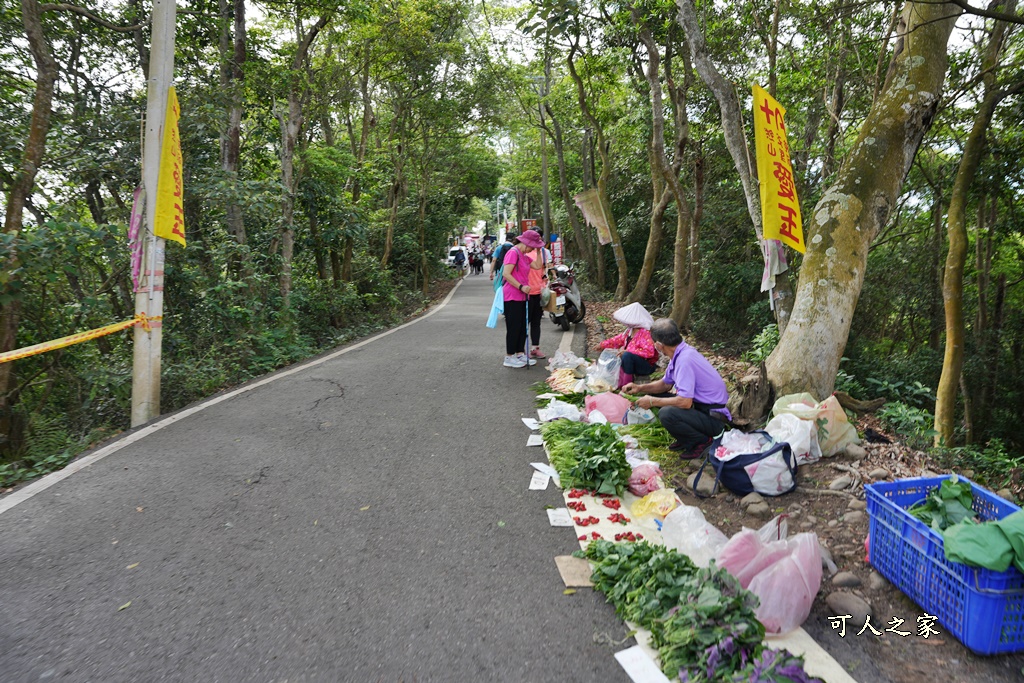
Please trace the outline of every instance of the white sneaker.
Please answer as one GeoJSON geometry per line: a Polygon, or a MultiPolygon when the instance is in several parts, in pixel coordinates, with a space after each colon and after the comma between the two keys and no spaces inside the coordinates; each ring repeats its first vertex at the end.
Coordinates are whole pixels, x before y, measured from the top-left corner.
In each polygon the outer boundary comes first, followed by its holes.
{"type": "Polygon", "coordinates": [[[505,367],[519,368],[523,367],[527,364],[523,359],[518,356],[506,356],[503,363],[505,367]]]}
{"type": "Polygon", "coordinates": [[[531,366],[536,365],[537,361],[534,359],[530,358],[524,353],[520,353],[515,356],[521,363],[516,367],[524,367],[527,363],[531,366]]]}

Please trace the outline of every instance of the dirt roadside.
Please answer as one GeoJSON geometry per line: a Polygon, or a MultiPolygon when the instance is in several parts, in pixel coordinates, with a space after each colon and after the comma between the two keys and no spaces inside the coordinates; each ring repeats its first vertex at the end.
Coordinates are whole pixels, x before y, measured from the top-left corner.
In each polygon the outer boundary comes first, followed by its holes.
{"type": "MultiPolygon", "coordinates": [[[[864,541],[868,534],[869,520],[865,509],[863,484],[878,478],[888,480],[945,473],[922,453],[903,446],[896,435],[887,434],[869,414],[855,424],[861,435],[868,427],[881,437],[877,443],[862,443],[864,453],[855,458],[842,454],[799,469],[798,490],[775,499],[767,498],[768,511],[750,515],[738,496],[724,490],[709,498],[697,498],[687,486],[687,477],[699,467],[695,462],[662,463],[684,503],[700,507],[708,520],[729,536],[744,527],[757,529],[775,514],[787,514],[791,533],[813,530],[832,555],[837,571],[834,575],[826,568],[811,614],[802,627],[861,683],[961,683],[995,683],[1024,680],[1024,654],[984,657],[975,655],[937,623],[938,635],[920,636],[918,619],[926,612],[873,570],[865,557],[864,541]],[[871,626],[881,634],[876,636],[861,623],[847,622],[845,636],[833,627],[835,612],[825,601],[836,592],[850,593],[871,605],[871,626]],[[852,488],[832,492],[828,485],[843,475],[854,479],[852,488]],[[841,588],[836,582],[857,584],[841,588]],[[893,620],[903,619],[902,624],[894,625],[893,620]]],[[[598,342],[623,330],[610,316],[620,303],[587,304],[588,354],[596,358],[598,342]]],[[[748,364],[735,358],[721,356],[696,344],[730,383],[747,373],[748,364]]]]}

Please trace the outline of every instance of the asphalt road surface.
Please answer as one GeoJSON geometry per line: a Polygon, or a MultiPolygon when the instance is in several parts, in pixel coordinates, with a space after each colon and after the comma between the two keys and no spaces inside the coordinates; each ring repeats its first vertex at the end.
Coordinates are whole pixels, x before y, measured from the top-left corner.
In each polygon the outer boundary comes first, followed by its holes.
{"type": "MultiPolygon", "coordinates": [[[[563,506],[559,490],[528,491],[532,461],[544,459],[541,449],[525,447],[528,434],[519,417],[536,415],[528,385],[545,377],[544,368],[503,368],[504,326],[484,327],[493,292],[485,276],[469,276],[437,313],[385,337],[196,412],[117,451],[0,514],[0,681],[558,681],[627,681],[613,656],[627,630],[600,594],[585,589],[567,597],[553,559],[578,548],[572,528],[550,528],[544,506],[563,506]]],[[[541,347],[553,354],[563,333],[545,320],[541,347]]]]}

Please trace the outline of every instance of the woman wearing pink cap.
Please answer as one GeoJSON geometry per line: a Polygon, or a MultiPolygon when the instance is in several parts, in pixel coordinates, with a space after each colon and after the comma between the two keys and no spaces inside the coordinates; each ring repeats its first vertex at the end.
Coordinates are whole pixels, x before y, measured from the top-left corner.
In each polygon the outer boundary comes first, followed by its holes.
{"type": "Polygon", "coordinates": [[[531,270],[539,270],[543,268],[542,259],[531,260],[530,255],[534,250],[543,248],[543,239],[537,231],[527,229],[518,238],[515,245],[504,257],[502,268],[504,282],[503,287],[504,312],[506,323],[506,354],[503,366],[518,368],[533,364],[537,362],[526,355],[527,330],[527,303],[530,291],[529,277],[531,270]]]}

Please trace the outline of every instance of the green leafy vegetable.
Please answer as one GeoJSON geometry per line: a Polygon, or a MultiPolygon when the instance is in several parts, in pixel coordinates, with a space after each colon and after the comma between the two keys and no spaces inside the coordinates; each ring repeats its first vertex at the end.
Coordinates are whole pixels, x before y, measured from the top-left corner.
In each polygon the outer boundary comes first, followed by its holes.
{"type": "Polygon", "coordinates": [[[944,480],[939,487],[929,492],[925,499],[908,509],[908,513],[928,525],[936,531],[942,531],[951,526],[976,517],[972,508],[973,500],[972,488],[969,482],[959,480],[958,476],[954,475],[948,479],[944,480]]]}

